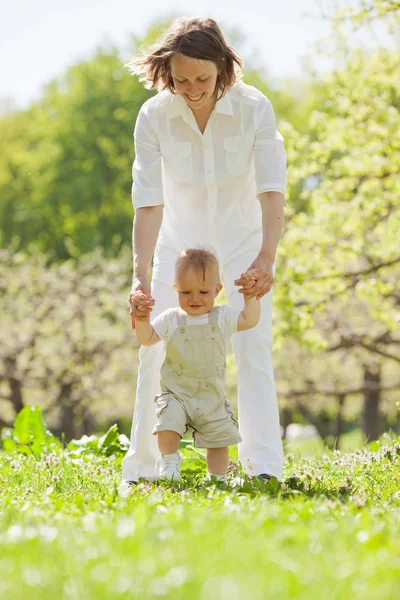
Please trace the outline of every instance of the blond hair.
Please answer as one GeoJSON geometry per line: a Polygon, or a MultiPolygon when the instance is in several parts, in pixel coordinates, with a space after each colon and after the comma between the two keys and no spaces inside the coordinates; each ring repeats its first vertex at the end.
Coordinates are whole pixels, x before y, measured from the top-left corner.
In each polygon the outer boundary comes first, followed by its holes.
{"type": "Polygon", "coordinates": [[[219,72],[215,89],[220,92],[219,100],[224,94],[226,90],[233,86],[241,77],[241,70],[243,66],[243,61],[237,52],[227,44],[223,32],[214,19],[208,18],[178,18],[173,22],[168,30],[148,49],[141,52],[126,65],[131,74],[138,75],[140,81],[144,82],[146,89],[168,90],[172,93],[176,93],[170,67],[171,57],[178,52],[188,57],[206,61],[212,61],[216,66],[219,72]]]}
{"type": "Polygon", "coordinates": [[[191,248],[182,252],[182,253],[176,261],[175,266],[175,277],[178,278],[183,273],[190,269],[192,269],[198,276],[202,276],[204,281],[207,268],[208,269],[215,270],[217,274],[218,282],[220,281],[219,266],[218,261],[214,253],[204,248],[195,249],[191,248]]]}

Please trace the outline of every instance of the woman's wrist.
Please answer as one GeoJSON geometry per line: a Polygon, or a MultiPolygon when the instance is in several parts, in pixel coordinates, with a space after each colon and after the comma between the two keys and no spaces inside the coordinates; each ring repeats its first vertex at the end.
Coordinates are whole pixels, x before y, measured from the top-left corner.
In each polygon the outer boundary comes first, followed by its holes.
{"type": "Polygon", "coordinates": [[[262,247],[259,253],[258,257],[264,264],[268,266],[272,266],[274,264],[276,256],[276,253],[271,250],[270,248],[266,247],[262,247]]]}
{"type": "Polygon", "coordinates": [[[150,267],[144,267],[140,265],[135,265],[134,269],[133,278],[133,283],[137,282],[138,281],[143,283],[144,282],[148,282],[149,280],[150,267]]]}

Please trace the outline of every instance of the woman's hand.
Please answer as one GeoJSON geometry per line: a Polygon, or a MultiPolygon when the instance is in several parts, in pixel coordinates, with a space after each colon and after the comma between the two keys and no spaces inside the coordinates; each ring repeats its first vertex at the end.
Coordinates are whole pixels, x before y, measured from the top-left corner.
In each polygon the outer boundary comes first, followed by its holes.
{"type": "Polygon", "coordinates": [[[150,321],[150,314],[155,303],[154,299],[151,296],[151,292],[150,285],[147,279],[140,279],[138,278],[136,283],[133,287],[129,298],[130,308],[130,312],[132,319],[132,328],[134,328],[136,318],[138,321],[150,321]]]}
{"type": "Polygon", "coordinates": [[[258,301],[271,290],[274,282],[273,268],[273,263],[265,260],[262,256],[258,255],[254,262],[250,266],[246,273],[241,275],[241,278],[234,282],[236,286],[241,286],[238,291],[243,294],[248,298],[256,297],[258,301]]]}

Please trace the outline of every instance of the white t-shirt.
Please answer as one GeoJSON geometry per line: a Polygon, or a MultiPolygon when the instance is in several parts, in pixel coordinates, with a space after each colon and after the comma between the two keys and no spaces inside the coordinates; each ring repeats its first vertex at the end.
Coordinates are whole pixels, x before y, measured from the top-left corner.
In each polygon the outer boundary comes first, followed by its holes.
{"type": "MultiPolygon", "coordinates": [[[[196,325],[208,325],[208,313],[200,316],[189,316],[179,307],[168,309],[155,318],[151,324],[159,337],[162,341],[163,339],[166,344],[178,326],[178,315],[185,315],[187,326],[196,325]]],[[[238,331],[237,324],[241,309],[235,309],[226,305],[214,307],[218,309],[218,326],[222,332],[225,343],[225,350],[227,352],[231,336],[238,331]]]]}

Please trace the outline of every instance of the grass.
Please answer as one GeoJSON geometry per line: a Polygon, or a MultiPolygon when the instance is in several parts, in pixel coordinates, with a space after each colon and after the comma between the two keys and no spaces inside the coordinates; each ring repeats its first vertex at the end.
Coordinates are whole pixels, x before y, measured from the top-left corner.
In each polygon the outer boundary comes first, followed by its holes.
{"type": "Polygon", "coordinates": [[[139,483],[127,499],[120,499],[116,492],[120,477],[121,454],[108,457],[68,452],[52,452],[39,458],[15,453],[0,453],[0,598],[36,600],[90,600],[162,598],[212,600],[310,599],[337,600],[355,599],[394,600],[400,581],[400,499],[399,486],[400,445],[386,438],[383,443],[351,453],[330,452],[314,457],[301,457],[288,453],[283,487],[234,479],[238,467],[233,461],[230,485],[218,486],[204,484],[204,461],[186,448],[182,481],[177,485],[139,483]]]}
{"type": "MultiPolygon", "coordinates": [[[[287,452],[300,456],[317,456],[325,452],[326,448],[323,441],[319,436],[311,439],[298,439],[286,442],[285,444],[287,452]]],[[[343,452],[353,452],[362,448],[365,444],[365,437],[361,429],[356,429],[342,435],[340,441],[340,450],[343,452]]]]}

